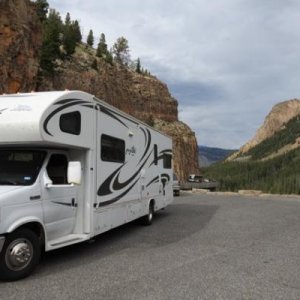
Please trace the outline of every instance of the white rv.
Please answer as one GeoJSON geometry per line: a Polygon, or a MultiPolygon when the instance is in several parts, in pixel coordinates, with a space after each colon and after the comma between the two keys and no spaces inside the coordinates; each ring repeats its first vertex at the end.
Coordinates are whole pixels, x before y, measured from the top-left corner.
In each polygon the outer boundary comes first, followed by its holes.
{"type": "Polygon", "coordinates": [[[142,218],[146,224],[151,224],[154,212],[165,207],[173,200],[172,181],[172,144],[171,139],[143,123],[87,93],[76,91],[46,92],[6,95],[0,96],[0,278],[6,280],[14,280],[27,276],[37,264],[42,250],[48,251],[87,240],[101,233],[138,218],[142,218]]]}

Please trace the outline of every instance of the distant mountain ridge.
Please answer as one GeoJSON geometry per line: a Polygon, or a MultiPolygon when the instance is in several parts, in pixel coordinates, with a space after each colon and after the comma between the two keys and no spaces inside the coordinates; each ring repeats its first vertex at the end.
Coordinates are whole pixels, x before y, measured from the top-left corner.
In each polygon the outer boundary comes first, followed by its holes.
{"type": "MultiPolygon", "coordinates": [[[[264,122],[257,131],[254,137],[243,146],[241,147],[239,151],[230,156],[228,159],[230,161],[234,160],[239,157],[245,156],[252,148],[257,147],[261,144],[265,141],[271,138],[279,132],[285,129],[290,120],[296,117],[300,116],[300,99],[292,99],[279,103],[273,107],[269,114],[265,118],[264,122]]],[[[294,149],[295,147],[291,145],[291,147],[286,146],[285,152],[287,152],[294,149]]],[[[296,143],[297,136],[296,132],[294,141],[289,140],[289,143],[296,143]]],[[[274,151],[279,151],[275,146],[274,151]]],[[[269,153],[272,147],[270,144],[269,153]]],[[[286,134],[288,134],[289,129],[287,129],[286,134]]],[[[286,145],[281,143],[282,147],[286,145]]],[[[281,134],[283,137],[285,134],[281,134]]],[[[296,126],[297,129],[297,123],[296,126]]]]}
{"type": "Polygon", "coordinates": [[[286,194],[300,194],[300,100],[296,99],[276,104],[265,119],[264,123],[258,130],[255,136],[238,151],[231,155],[225,162],[214,164],[204,171],[204,176],[216,179],[220,182],[220,189],[226,191],[237,191],[241,189],[249,189],[260,190],[267,193],[286,194]]]}
{"type": "Polygon", "coordinates": [[[219,161],[223,160],[231,154],[237,150],[228,149],[224,149],[215,147],[212,147],[201,145],[198,146],[199,159],[199,163],[200,167],[207,167],[212,164],[219,161]]]}

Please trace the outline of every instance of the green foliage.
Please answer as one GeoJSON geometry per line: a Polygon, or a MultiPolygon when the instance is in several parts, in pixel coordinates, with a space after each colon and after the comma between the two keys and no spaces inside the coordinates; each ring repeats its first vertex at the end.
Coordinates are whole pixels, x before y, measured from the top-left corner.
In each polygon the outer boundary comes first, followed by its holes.
{"type": "Polygon", "coordinates": [[[70,15],[71,14],[67,13],[65,21],[63,28],[63,43],[64,49],[66,56],[70,56],[75,52],[75,48],[78,41],[76,40],[78,39],[77,34],[79,33],[75,32],[79,29],[75,27],[75,23],[71,21],[70,15]]]}
{"type": "Polygon", "coordinates": [[[94,39],[93,32],[94,31],[90,30],[87,38],[87,44],[92,47],[94,43],[94,39]]]}
{"type": "Polygon", "coordinates": [[[112,53],[113,51],[115,62],[121,65],[128,66],[130,62],[130,56],[129,52],[130,52],[127,39],[123,37],[119,37],[113,46],[112,53]]]}
{"type": "Polygon", "coordinates": [[[249,161],[239,162],[235,161],[231,162],[216,163],[205,169],[203,169],[204,176],[218,180],[220,184],[220,190],[227,191],[237,191],[240,189],[253,189],[260,190],[267,193],[292,194],[300,194],[300,149],[296,149],[285,154],[266,161],[249,161]]]}
{"type": "Polygon", "coordinates": [[[140,74],[141,72],[141,63],[139,57],[137,60],[136,66],[136,70],[135,71],[140,74]]]}
{"type": "MultiPolygon", "coordinates": [[[[37,11],[39,16],[43,22],[43,43],[40,58],[40,75],[53,75],[55,71],[55,64],[58,59],[65,59],[71,57],[75,51],[76,45],[82,41],[82,36],[78,20],[72,21],[69,13],[66,14],[65,21],[62,21],[59,13],[53,9],[50,9],[47,17],[47,14],[49,5],[46,0],[36,0],[37,11]]],[[[105,38],[105,34],[101,33],[100,39],[97,47],[96,56],[104,59],[108,63],[112,65],[115,62],[120,65],[131,68],[138,73],[147,76],[151,75],[147,69],[142,69],[139,57],[135,63],[131,63],[130,52],[127,39],[123,37],[118,38],[116,42],[109,51],[105,38]]],[[[92,47],[94,44],[94,38],[93,31],[90,29],[87,39],[87,44],[92,47]]],[[[97,60],[93,60],[92,66],[94,69],[98,69],[97,60]]]]}
{"type": "Polygon", "coordinates": [[[108,49],[106,42],[105,35],[104,33],[101,33],[99,42],[97,47],[96,56],[101,57],[107,62],[111,64],[113,64],[113,59],[112,55],[108,49]]]}
{"type": "Polygon", "coordinates": [[[35,4],[37,9],[37,13],[39,17],[42,22],[45,20],[46,20],[49,7],[49,5],[47,1],[48,0],[36,0],[35,4]]]}
{"type": "Polygon", "coordinates": [[[64,24],[62,21],[59,13],[53,9],[50,9],[48,17],[44,20],[43,25],[43,41],[40,60],[40,65],[43,73],[47,75],[53,74],[55,65],[55,60],[70,56],[74,53],[77,42],[78,44],[81,40],[81,34],[79,25],[78,20],[72,21],[69,13],[67,13],[64,24]]]}
{"type": "Polygon", "coordinates": [[[103,57],[104,58],[108,52],[105,36],[105,34],[103,33],[101,33],[99,42],[97,47],[96,56],[101,57],[103,57]]]}
{"type": "Polygon", "coordinates": [[[260,159],[269,155],[277,151],[284,146],[288,144],[296,142],[296,138],[300,137],[300,116],[297,116],[292,119],[286,124],[285,124],[284,128],[277,132],[272,136],[251,149],[247,153],[243,154],[246,156],[251,155],[252,159],[260,159]]]}
{"type": "Polygon", "coordinates": [[[47,18],[43,24],[43,43],[41,51],[40,64],[43,71],[47,74],[53,74],[54,70],[54,62],[56,59],[61,57],[60,50],[61,39],[63,28],[63,24],[60,16],[58,12],[53,9],[50,9],[49,14],[47,18]]]}

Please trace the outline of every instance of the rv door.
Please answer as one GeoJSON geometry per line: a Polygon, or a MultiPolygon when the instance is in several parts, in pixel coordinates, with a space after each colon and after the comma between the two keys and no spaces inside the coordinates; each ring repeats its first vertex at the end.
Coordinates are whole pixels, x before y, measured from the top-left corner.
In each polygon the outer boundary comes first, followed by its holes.
{"type": "Polygon", "coordinates": [[[44,171],[43,205],[44,215],[44,220],[46,228],[48,240],[54,240],[72,233],[75,225],[75,220],[77,208],[77,186],[73,184],[69,184],[67,179],[68,159],[66,155],[61,153],[53,153],[50,158],[44,171]]]}

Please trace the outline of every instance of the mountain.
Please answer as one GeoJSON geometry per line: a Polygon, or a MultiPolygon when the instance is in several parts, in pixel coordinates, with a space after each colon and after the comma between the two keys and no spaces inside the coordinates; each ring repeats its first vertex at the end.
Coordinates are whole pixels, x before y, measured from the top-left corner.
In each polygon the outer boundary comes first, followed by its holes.
{"type": "Polygon", "coordinates": [[[173,140],[173,152],[174,170],[180,179],[186,178],[191,173],[198,173],[198,151],[195,133],[185,124],[178,120],[178,103],[169,92],[167,85],[153,76],[147,76],[140,74],[125,66],[121,66],[116,63],[112,65],[96,55],[96,50],[86,44],[78,43],[74,54],[66,59],[56,59],[55,64],[55,71],[51,76],[41,75],[40,57],[43,38],[42,24],[38,14],[36,3],[29,0],[10,0],[8,1],[0,1],[0,89],[0,93],[9,93],[37,91],[64,90],[81,90],[92,94],[118,108],[153,126],[157,129],[171,136],[173,140]]]}
{"type": "Polygon", "coordinates": [[[223,160],[229,156],[231,154],[237,150],[232,150],[219,148],[204,146],[199,145],[201,146],[198,146],[198,151],[199,163],[201,167],[207,167],[212,164],[219,161],[223,160]]]}
{"type": "Polygon", "coordinates": [[[253,148],[257,146],[266,140],[270,138],[285,128],[288,122],[295,117],[300,115],[300,99],[292,99],[279,103],[273,107],[269,114],[266,117],[263,124],[257,131],[254,137],[243,146],[239,150],[227,159],[231,161],[238,157],[245,156],[248,151],[253,148]]]}
{"type": "Polygon", "coordinates": [[[300,194],[300,100],[295,99],[276,104],[265,119],[264,123],[258,130],[254,137],[239,150],[232,155],[224,162],[213,165],[206,170],[204,170],[205,176],[217,179],[220,183],[220,190],[236,191],[240,189],[254,189],[269,193],[294,194],[300,194]]]}

